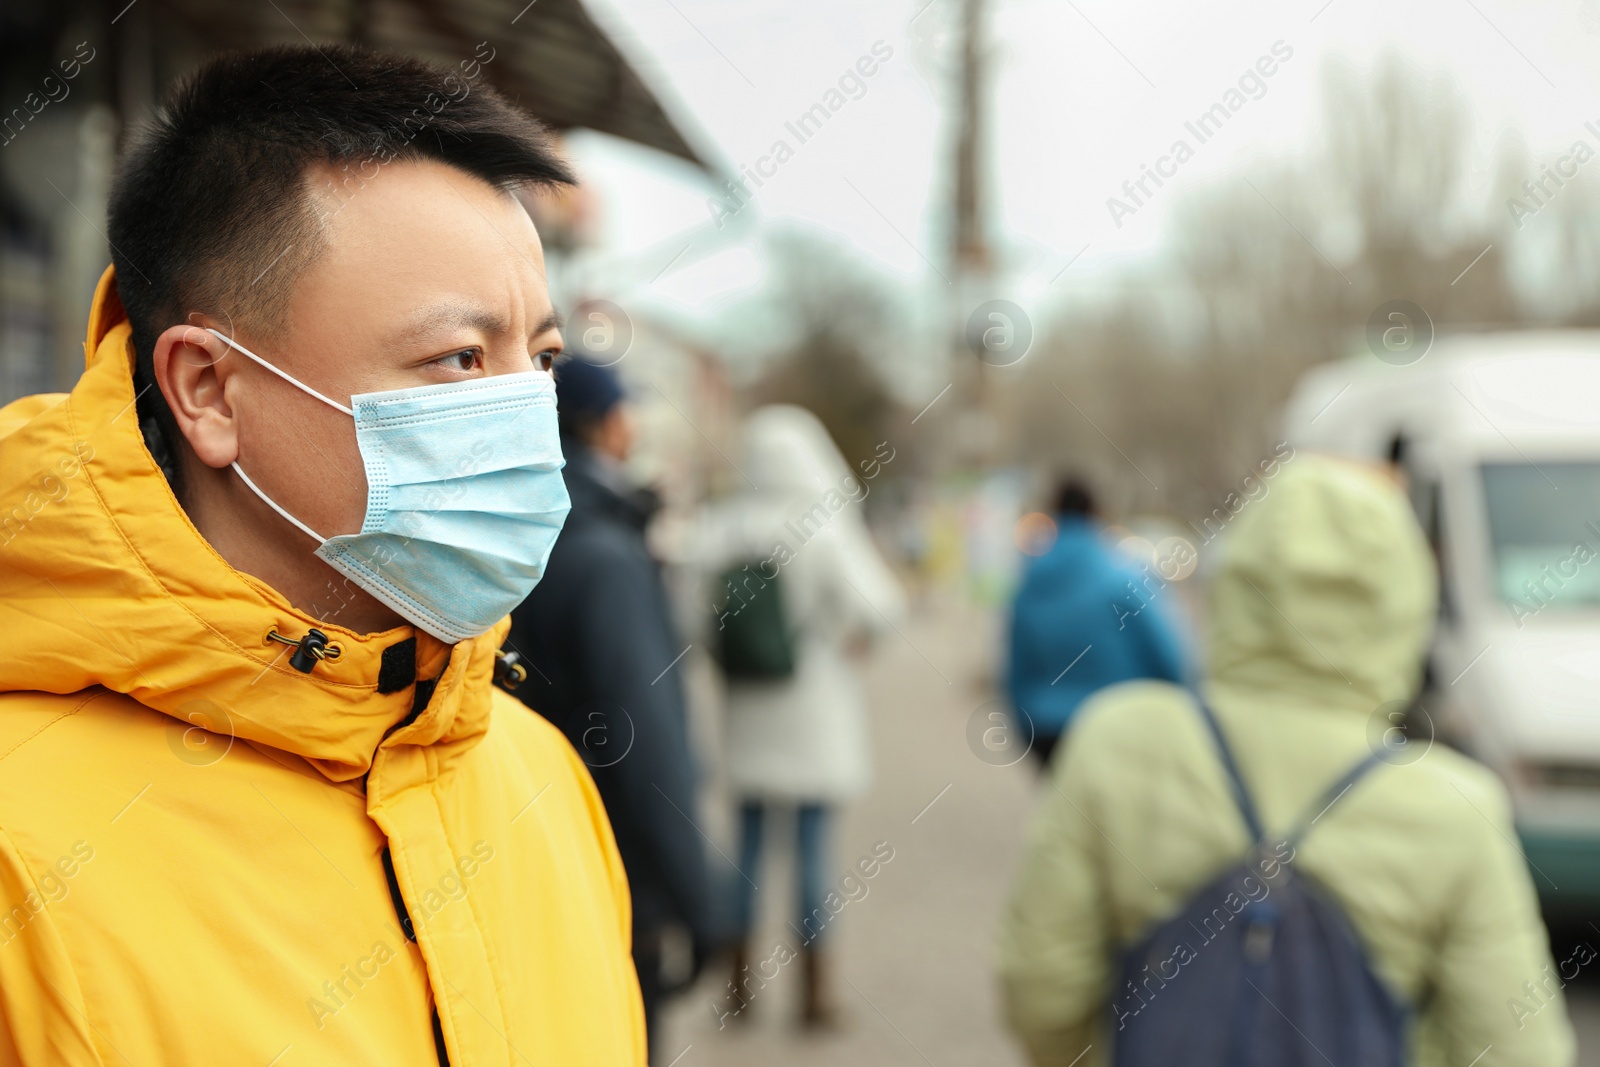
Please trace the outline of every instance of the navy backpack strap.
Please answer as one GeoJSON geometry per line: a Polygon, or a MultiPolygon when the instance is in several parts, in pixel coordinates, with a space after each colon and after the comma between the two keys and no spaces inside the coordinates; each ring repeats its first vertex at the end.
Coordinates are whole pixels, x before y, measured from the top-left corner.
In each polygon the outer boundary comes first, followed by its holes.
{"type": "Polygon", "coordinates": [[[1221,761],[1230,780],[1235,801],[1246,824],[1253,844],[1260,842],[1264,836],[1264,831],[1251,795],[1240,773],[1231,749],[1213,712],[1203,700],[1197,700],[1198,707],[1215,740],[1221,761]]]}
{"type": "Polygon", "coordinates": [[[1379,763],[1383,762],[1383,751],[1375,751],[1359,761],[1324,791],[1314,804],[1313,810],[1307,812],[1284,840],[1292,848],[1296,848],[1318,819],[1324,814],[1357,782],[1379,763]]]}

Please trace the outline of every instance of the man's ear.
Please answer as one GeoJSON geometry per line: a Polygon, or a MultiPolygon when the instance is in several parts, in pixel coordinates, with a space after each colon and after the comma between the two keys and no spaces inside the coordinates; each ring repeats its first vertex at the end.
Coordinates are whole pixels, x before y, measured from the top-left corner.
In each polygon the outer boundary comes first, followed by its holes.
{"type": "Polygon", "coordinates": [[[237,422],[225,394],[225,385],[237,362],[225,359],[230,350],[225,343],[205,329],[192,325],[169,326],[156,340],[152,359],[155,383],[165,397],[179,429],[200,462],[217,469],[236,461],[238,454],[237,422]]]}

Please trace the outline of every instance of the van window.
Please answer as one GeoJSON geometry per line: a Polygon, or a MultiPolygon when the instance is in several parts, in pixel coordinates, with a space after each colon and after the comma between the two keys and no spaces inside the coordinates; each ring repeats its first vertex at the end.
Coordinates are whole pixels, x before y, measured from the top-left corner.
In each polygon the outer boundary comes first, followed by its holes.
{"type": "Polygon", "coordinates": [[[1594,462],[1484,463],[1482,473],[1493,559],[1495,593],[1506,602],[1515,602],[1525,611],[1600,607],[1600,463],[1594,462]]]}

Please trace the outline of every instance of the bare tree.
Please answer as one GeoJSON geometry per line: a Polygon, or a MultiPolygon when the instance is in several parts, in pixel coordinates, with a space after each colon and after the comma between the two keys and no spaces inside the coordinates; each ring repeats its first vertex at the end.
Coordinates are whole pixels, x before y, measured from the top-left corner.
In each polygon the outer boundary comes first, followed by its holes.
{"type": "Polygon", "coordinates": [[[750,404],[785,402],[801,405],[818,415],[851,465],[872,456],[877,443],[896,435],[905,413],[885,383],[882,357],[897,340],[894,335],[902,320],[900,300],[892,285],[848,253],[821,238],[784,230],[771,240],[775,277],[774,290],[793,326],[793,339],[787,350],[746,391],[750,404]]]}
{"type": "MultiPolygon", "coordinates": [[[[1509,269],[1515,226],[1497,199],[1507,186],[1474,191],[1468,106],[1447,78],[1423,76],[1392,54],[1366,70],[1332,65],[1325,76],[1323,138],[1305,157],[1224,178],[1194,193],[1175,207],[1168,257],[1103,306],[1065,313],[1045,331],[1038,352],[1007,393],[1014,457],[1096,472],[1124,507],[1194,517],[1210,512],[1270,447],[1283,403],[1299,377],[1314,363],[1362,353],[1364,326],[1374,311],[1389,300],[1406,299],[1423,307],[1439,329],[1494,328],[1537,321],[1540,313],[1519,299],[1509,269]]],[[[1568,273],[1593,279],[1600,273],[1600,233],[1592,197],[1575,188],[1552,226],[1554,254],[1570,260],[1568,273]]],[[[1502,159],[1501,172],[1516,174],[1518,163],[1502,159]]]]}

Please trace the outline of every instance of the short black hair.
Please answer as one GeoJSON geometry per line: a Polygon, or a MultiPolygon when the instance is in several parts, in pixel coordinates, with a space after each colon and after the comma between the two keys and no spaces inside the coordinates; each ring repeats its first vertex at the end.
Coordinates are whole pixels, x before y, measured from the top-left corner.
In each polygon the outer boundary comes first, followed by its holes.
{"type": "Polygon", "coordinates": [[[1059,479],[1056,485],[1053,504],[1055,512],[1060,515],[1089,516],[1096,513],[1096,502],[1092,492],[1084,480],[1076,476],[1066,476],[1059,479]]]}
{"type": "Polygon", "coordinates": [[[163,330],[200,310],[265,333],[281,327],[295,280],[323,249],[323,226],[306,172],[318,163],[336,167],[346,197],[396,159],[444,162],[501,189],[572,184],[574,177],[554,149],[546,127],[487,85],[476,59],[452,71],[409,57],[356,46],[282,47],[225,55],[209,61],[178,86],[119,163],[109,202],[109,238],[119,294],[131,321],[141,428],[156,458],[178,491],[177,428],[170,409],[153,380],[153,343],[163,330]]]}

